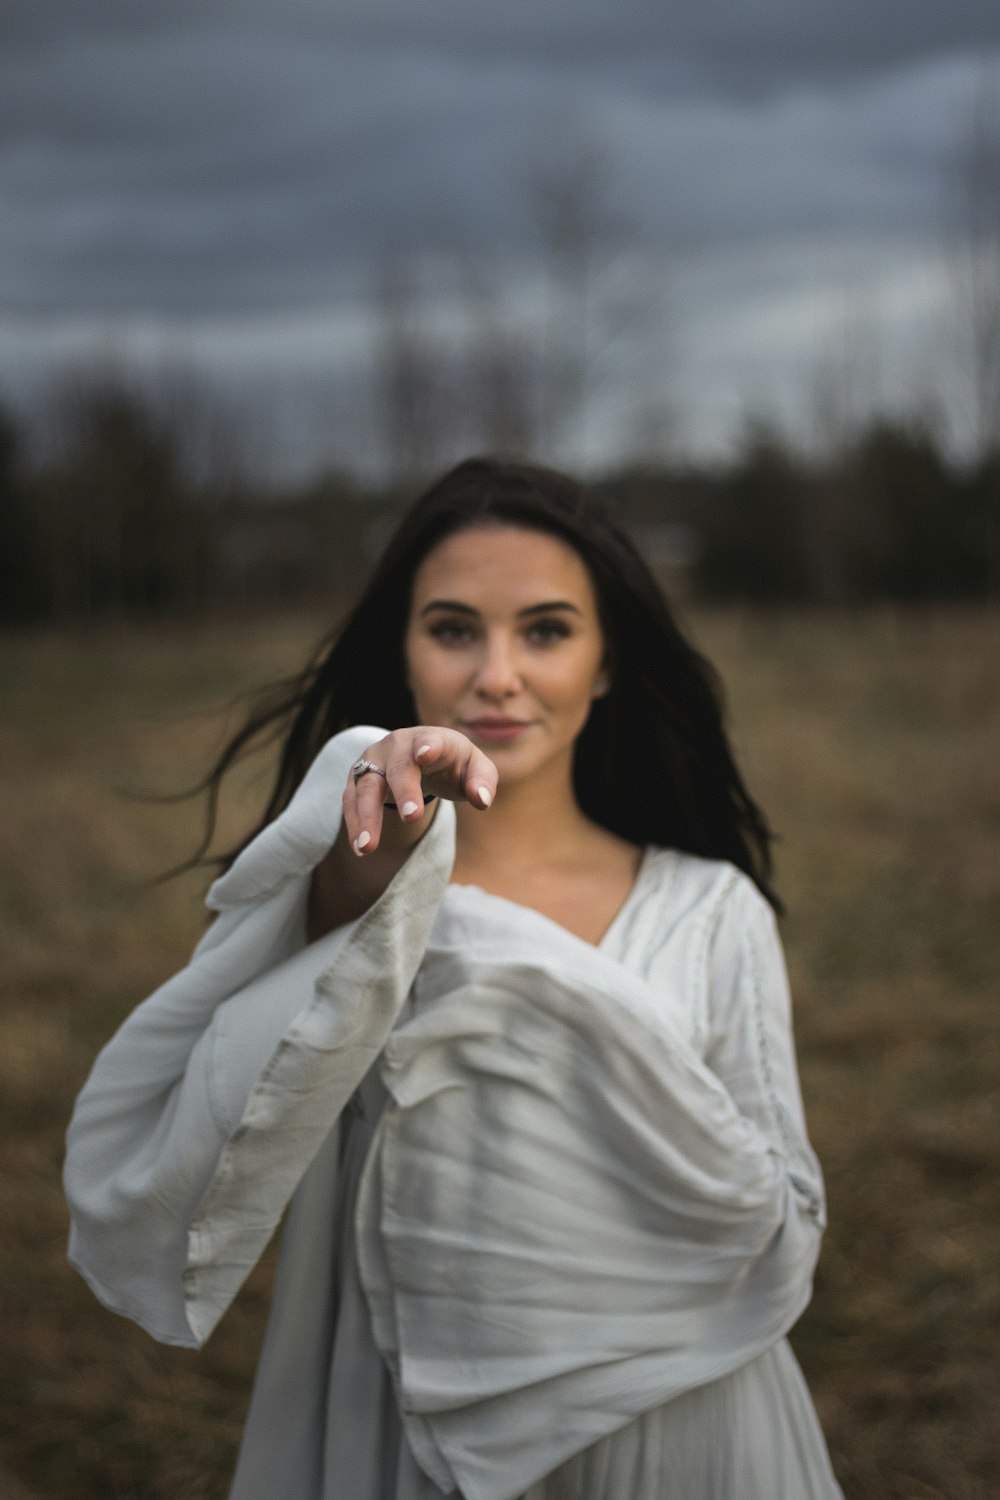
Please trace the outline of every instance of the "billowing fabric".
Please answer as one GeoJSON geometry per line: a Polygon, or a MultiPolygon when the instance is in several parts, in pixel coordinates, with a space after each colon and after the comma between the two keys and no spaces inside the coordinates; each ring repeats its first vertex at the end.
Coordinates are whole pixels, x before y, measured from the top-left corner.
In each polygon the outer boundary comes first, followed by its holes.
{"type": "Polygon", "coordinates": [[[791,1042],[786,977],[771,912],[749,880],[727,864],[649,848],[630,899],[596,948],[536,913],[473,888],[450,886],[455,810],[446,803],[385,894],[360,920],[305,947],[303,913],[309,873],[337,834],[340,790],[352,759],[381,732],[364,726],[331,740],[290,807],[208,893],[219,915],[186,969],[135,1012],[98,1060],[71,1125],[66,1181],[74,1222],[70,1254],[99,1296],[165,1340],[196,1345],[208,1336],[291,1201],[273,1307],[231,1500],[431,1500],[444,1492],[478,1500],[834,1500],[838,1493],[808,1395],[784,1335],[806,1304],[823,1221],[822,1182],[805,1134],[791,1042]]]}
{"type": "Polygon", "coordinates": [[[409,989],[450,874],[454,853],[454,808],[446,803],[398,877],[365,916],[306,948],[302,945],[309,875],[337,836],[341,791],[353,759],[384,730],[362,725],[333,738],[318,757],[287,811],[261,833],[208,892],[207,904],[219,914],[188,965],[136,1009],[99,1055],[69,1125],[64,1181],[71,1214],[70,1259],[101,1299],[163,1341],[192,1347],[204,1343],[269,1240],[300,1178],[384,1044],[409,989]]]}

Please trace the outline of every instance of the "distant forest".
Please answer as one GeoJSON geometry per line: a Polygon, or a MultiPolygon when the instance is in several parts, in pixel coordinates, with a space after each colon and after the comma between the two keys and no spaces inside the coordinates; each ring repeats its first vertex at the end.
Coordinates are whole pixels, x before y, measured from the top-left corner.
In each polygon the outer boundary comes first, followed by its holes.
{"type": "MultiPolygon", "coordinates": [[[[232,453],[226,460],[194,410],[169,412],[123,378],[105,375],[76,383],[60,414],[59,440],[39,452],[10,410],[0,408],[0,620],[8,626],[63,625],[329,603],[337,610],[356,590],[403,504],[420,490],[419,472],[378,489],[344,472],[325,472],[294,486],[265,486],[244,477],[232,453]]],[[[672,592],[703,602],[807,606],[1000,600],[1000,450],[963,465],[951,458],[929,421],[874,418],[822,460],[799,453],[776,430],[749,427],[732,460],[712,467],[638,461],[590,479],[672,592]]]]}
{"type": "Polygon", "coordinates": [[[671,442],[678,426],[667,393],[679,374],[668,348],[651,368],[635,369],[644,329],[658,325],[665,297],[658,276],[639,272],[613,201],[614,171],[601,142],[571,142],[569,152],[538,152],[521,184],[537,282],[545,291],[542,318],[526,322],[488,260],[457,254],[452,292],[465,311],[461,339],[435,324],[433,286],[399,248],[374,257],[367,376],[351,373],[320,415],[328,452],[369,452],[386,481],[376,486],[345,464],[296,481],[264,482],[252,463],[266,441],[267,411],[227,410],[205,389],[183,377],[152,385],[116,364],[64,371],[29,418],[0,397],[0,625],[29,626],[314,605],[340,611],[370,567],[402,505],[458,457],[481,451],[566,461],[600,398],[612,395],[632,413],[635,458],[589,478],[633,536],[670,593],[707,603],[812,606],[1000,601],[1000,84],[987,79],[945,175],[950,231],[951,310],[937,355],[955,364],[971,423],[965,458],[959,459],[930,396],[922,415],[885,414],[879,399],[877,329],[864,304],[846,305],[843,335],[803,377],[821,441],[807,452],[771,426],[749,424],[726,462],[698,465],[677,457],[671,442]]]}

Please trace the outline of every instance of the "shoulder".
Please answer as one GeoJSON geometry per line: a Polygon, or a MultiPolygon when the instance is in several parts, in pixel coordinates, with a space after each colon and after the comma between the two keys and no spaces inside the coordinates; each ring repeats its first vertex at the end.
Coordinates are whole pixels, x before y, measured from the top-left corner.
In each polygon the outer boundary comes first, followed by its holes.
{"type": "Polygon", "coordinates": [[[712,925],[724,921],[773,921],[772,908],[751,878],[728,860],[713,859],[666,847],[651,845],[646,850],[644,866],[652,898],[677,914],[697,915],[712,925]]]}
{"type": "Polygon", "coordinates": [[[692,1040],[702,1046],[714,1028],[719,992],[731,990],[740,972],[745,974],[750,946],[757,946],[751,936],[771,921],[771,909],[749,876],[728,861],[703,857],[665,847],[648,846],[636,899],[632,905],[624,944],[626,961],[656,986],[670,990],[690,1017],[692,1040]]]}
{"type": "Polygon", "coordinates": [[[703,857],[669,848],[649,846],[644,863],[645,905],[648,920],[664,941],[688,931],[696,940],[702,963],[712,968],[738,961],[749,947],[778,948],[780,943],[774,910],[749,875],[728,861],[703,857]]]}

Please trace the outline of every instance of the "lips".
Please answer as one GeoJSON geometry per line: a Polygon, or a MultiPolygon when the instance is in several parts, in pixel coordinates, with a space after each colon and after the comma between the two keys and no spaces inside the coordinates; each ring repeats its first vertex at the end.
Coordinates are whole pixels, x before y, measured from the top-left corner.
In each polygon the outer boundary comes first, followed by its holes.
{"type": "Polygon", "coordinates": [[[530,722],[514,719],[497,717],[495,718],[485,718],[466,722],[465,728],[470,737],[494,741],[506,741],[515,739],[532,726],[530,722]]]}

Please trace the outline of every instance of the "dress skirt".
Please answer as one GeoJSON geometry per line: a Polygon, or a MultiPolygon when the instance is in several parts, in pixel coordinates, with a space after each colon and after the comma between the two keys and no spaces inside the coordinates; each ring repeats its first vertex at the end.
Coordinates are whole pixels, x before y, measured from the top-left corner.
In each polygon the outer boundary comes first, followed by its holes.
{"type": "MultiPolygon", "coordinates": [[[[525,1492],[522,1500],[839,1500],[840,1495],[808,1390],[787,1340],[783,1340],[731,1375],[684,1394],[647,1413],[568,1460],[525,1492]]],[[[323,1500],[440,1500],[442,1493],[416,1462],[403,1431],[391,1376],[373,1341],[370,1315],[358,1275],[352,1211],[374,1124],[354,1108],[345,1132],[341,1164],[336,1267],[341,1293],[336,1318],[326,1402],[326,1431],[322,1487],[323,1500]]],[[[255,1495],[250,1474],[235,1489],[233,1500],[248,1500],[255,1495]]]]}

